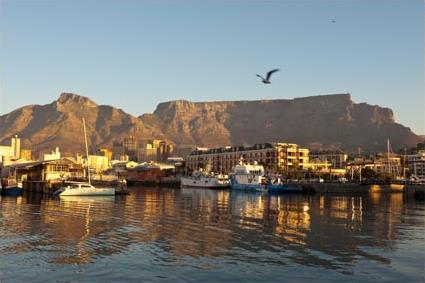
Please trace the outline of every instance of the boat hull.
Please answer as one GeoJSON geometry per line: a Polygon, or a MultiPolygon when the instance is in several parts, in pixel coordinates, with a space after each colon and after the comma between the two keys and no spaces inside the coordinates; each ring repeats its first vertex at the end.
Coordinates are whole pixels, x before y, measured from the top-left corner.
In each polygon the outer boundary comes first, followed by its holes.
{"type": "Polygon", "coordinates": [[[246,191],[253,191],[266,192],[267,190],[266,186],[262,184],[258,183],[251,183],[249,184],[239,183],[234,176],[231,179],[231,186],[233,190],[246,191]]]}
{"type": "Polygon", "coordinates": [[[7,187],[2,189],[1,191],[1,195],[8,196],[19,196],[23,194],[23,189],[21,187],[17,186],[10,186],[12,187],[7,187]]]}
{"type": "Polygon", "coordinates": [[[96,189],[90,188],[81,188],[79,189],[66,189],[59,193],[59,196],[63,197],[64,196],[111,196],[115,195],[115,189],[113,188],[94,188],[96,189]]]}
{"type": "Polygon", "coordinates": [[[270,193],[299,193],[303,191],[303,189],[301,185],[284,184],[280,184],[272,185],[274,184],[271,184],[267,185],[267,191],[270,193]]]}
{"type": "Polygon", "coordinates": [[[220,182],[213,178],[190,178],[182,177],[181,180],[181,185],[182,187],[203,188],[218,189],[222,189],[229,188],[230,186],[230,182],[220,182]]]}

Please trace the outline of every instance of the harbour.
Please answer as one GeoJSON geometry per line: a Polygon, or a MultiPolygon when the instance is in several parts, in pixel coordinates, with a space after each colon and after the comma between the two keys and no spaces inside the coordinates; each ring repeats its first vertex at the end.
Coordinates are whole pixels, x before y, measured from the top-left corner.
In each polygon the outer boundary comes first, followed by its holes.
{"type": "Polygon", "coordinates": [[[130,194],[125,196],[55,198],[41,193],[27,192],[18,197],[0,197],[0,281],[5,282],[71,282],[138,282],[146,280],[153,282],[191,282],[195,281],[216,282],[217,278],[223,282],[243,281],[248,282],[296,282],[308,280],[318,282],[401,282],[423,282],[424,249],[418,248],[425,239],[425,206],[423,201],[404,198],[402,193],[330,194],[285,194],[275,195],[227,190],[161,187],[129,187],[130,194]],[[377,279],[376,269],[381,271],[377,279]]]}
{"type": "Polygon", "coordinates": [[[425,283],[425,138],[423,82],[423,24],[425,3],[421,1],[244,1],[33,1],[0,1],[1,66],[0,75],[0,283],[127,283],[306,282],[425,283]]]}

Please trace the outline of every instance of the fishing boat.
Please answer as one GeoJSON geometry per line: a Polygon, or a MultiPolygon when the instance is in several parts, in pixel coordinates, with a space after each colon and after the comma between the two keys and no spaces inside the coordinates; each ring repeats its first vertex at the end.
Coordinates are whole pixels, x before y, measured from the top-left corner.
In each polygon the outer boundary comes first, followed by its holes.
{"type": "MultiPolygon", "coordinates": [[[[87,183],[83,182],[70,182],[61,186],[58,190],[54,192],[54,195],[63,196],[106,196],[115,195],[115,188],[97,188],[91,184],[90,170],[87,164],[87,171],[88,181],[87,183]]],[[[88,160],[88,148],[86,130],[85,124],[85,120],[83,117],[83,125],[85,141],[86,152],[87,162],[88,160]]]]}
{"type": "Polygon", "coordinates": [[[256,162],[253,164],[245,164],[241,161],[239,164],[233,167],[231,176],[230,181],[231,179],[231,186],[233,190],[250,191],[254,191],[267,192],[267,179],[264,175],[264,168],[262,165],[258,165],[256,162]]]}
{"type": "Polygon", "coordinates": [[[191,176],[181,177],[181,186],[184,187],[210,188],[214,189],[218,189],[229,188],[230,186],[230,181],[228,175],[220,174],[216,175],[212,174],[202,174],[202,172],[196,172],[191,176]]]}

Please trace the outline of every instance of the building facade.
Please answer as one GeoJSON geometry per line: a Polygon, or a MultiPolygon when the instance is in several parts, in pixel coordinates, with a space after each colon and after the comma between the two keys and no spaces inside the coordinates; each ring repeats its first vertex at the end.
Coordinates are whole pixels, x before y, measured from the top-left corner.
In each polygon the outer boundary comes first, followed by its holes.
{"type": "Polygon", "coordinates": [[[123,147],[123,153],[124,155],[128,155],[130,161],[137,161],[138,156],[137,151],[137,142],[135,137],[134,136],[131,136],[124,138],[122,145],[123,147]]]}
{"type": "Polygon", "coordinates": [[[414,178],[425,179],[425,150],[420,150],[413,154],[407,155],[407,163],[409,170],[410,173],[414,178]]]}
{"type": "Polygon", "coordinates": [[[340,150],[331,151],[325,150],[327,151],[320,151],[310,152],[309,156],[310,160],[318,160],[324,162],[328,162],[330,163],[332,168],[335,169],[344,169],[346,168],[348,155],[344,152],[340,150]]]}
{"type": "Polygon", "coordinates": [[[110,164],[110,160],[105,156],[93,155],[89,155],[88,158],[88,167],[96,173],[100,173],[107,170],[107,169],[111,168],[110,164]]]}
{"type": "Polygon", "coordinates": [[[20,139],[16,134],[15,136],[11,138],[10,146],[0,146],[0,163],[2,163],[7,160],[14,159],[19,159],[20,157],[20,150],[21,152],[20,143],[20,139]]]}
{"type": "Polygon", "coordinates": [[[168,157],[172,156],[173,152],[173,145],[163,140],[159,140],[153,139],[155,140],[146,140],[141,142],[139,150],[138,161],[141,162],[165,162],[168,157]]]}
{"type": "Polygon", "coordinates": [[[304,170],[308,169],[309,163],[309,150],[298,146],[297,144],[287,143],[265,143],[258,144],[248,147],[241,146],[217,148],[212,149],[200,148],[194,150],[191,154],[186,157],[186,167],[188,171],[197,170],[201,168],[210,170],[214,172],[220,172],[227,173],[231,172],[232,168],[242,160],[248,163],[258,162],[264,166],[267,172],[286,173],[296,170],[304,170]]]}

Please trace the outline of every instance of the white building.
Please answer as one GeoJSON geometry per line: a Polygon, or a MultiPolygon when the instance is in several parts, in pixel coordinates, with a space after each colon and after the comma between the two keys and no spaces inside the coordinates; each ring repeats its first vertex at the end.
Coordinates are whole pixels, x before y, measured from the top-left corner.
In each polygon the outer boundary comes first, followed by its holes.
{"type": "Polygon", "coordinates": [[[58,146],[57,148],[56,146],[55,151],[53,151],[49,154],[43,154],[42,161],[44,161],[57,160],[61,158],[61,154],[60,154],[58,146]]]}
{"type": "Polygon", "coordinates": [[[96,173],[100,173],[110,168],[111,168],[109,159],[105,156],[93,155],[89,155],[88,158],[88,166],[96,172],[96,173]]]}
{"type": "Polygon", "coordinates": [[[415,154],[413,154],[407,155],[407,163],[409,168],[409,172],[420,179],[424,179],[425,177],[425,150],[420,150],[415,154]]]}
{"type": "Polygon", "coordinates": [[[16,134],[15,136],[11,138],[11,145],[9,146],[0,146],[0,163],[3,163],[8,160],[13,159],[19,159],[20,157],[20,139],[16,134]]]}

